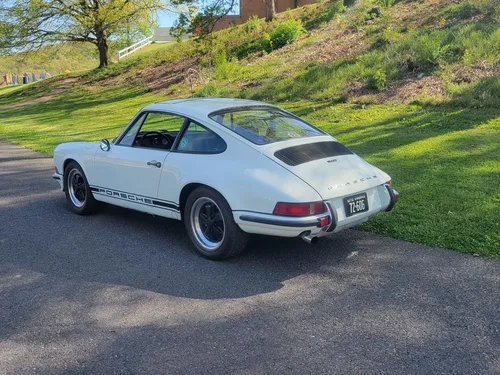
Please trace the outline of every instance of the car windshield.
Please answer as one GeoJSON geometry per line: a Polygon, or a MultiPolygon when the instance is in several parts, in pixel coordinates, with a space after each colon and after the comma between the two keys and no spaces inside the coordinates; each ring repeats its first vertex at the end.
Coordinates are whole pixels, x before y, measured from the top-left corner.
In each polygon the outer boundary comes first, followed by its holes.
{"type": "Polygon", "coordinates": [[[279,110],[271,108],[257,109],[250,109],[218,112],[208,116],[213,120],[237,133],[248,140],[258,145],[262,145],[294,138],[299,138],[324,135],[324,133],[297,118],[279,110]]]}

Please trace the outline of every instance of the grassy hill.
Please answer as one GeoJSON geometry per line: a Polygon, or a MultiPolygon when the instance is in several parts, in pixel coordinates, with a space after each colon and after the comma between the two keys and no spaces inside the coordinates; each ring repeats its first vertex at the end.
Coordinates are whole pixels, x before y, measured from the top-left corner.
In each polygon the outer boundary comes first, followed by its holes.
{"type": "Polygon", "coordinates": [[[17,74],[21,74],[24,72],[39,72],[43,71],[57,74],[69,71],[83,71],[91,69],[98,65],[98,61],[96,48],[90,44],[76,43],[61,43],[63,44],[43,47],[39,50],[26,53],[20,53],[4,56],[0,56],[0,73],[6,73],[11,72],[17,74]]]}
{"type": "Polygon", "coordinates": [[[335,0],[286,12],[270,25],[254,18],[241,26],[222,31],[200,41],[190,40],[179,44],[157,45],[108,68],[50,80],[25,87],[0,91],[0,137],[49,154],[59,142],[114,138],[135,112],[151,102],[186,96],[228,96],[257,99],[276,103],[323,128],[364,158],[388,172],[401,192],[401,202],[392,213],[378,217],[359,228],[401,239],[496,257],[500,256],[500,50],[500,7],[496,0],[447,0],[407,1],[365,0],[356,8],[345,9],[335,0]],[[71,88],[59,94],[57,89],[69,79],[76,79],[71,88]],[[48,95],[55,90],[57,95],[47,102],[32,102],[35,98],[48,95]]]}

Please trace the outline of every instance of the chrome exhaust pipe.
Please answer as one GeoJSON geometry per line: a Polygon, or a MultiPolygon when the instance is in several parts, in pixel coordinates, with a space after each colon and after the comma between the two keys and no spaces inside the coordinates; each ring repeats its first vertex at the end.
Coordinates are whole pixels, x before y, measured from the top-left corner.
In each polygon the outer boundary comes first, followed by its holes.
{"type": "Polygon", "coordinates": [[[317,243],[318,239],[319,238],[315,236],[311,236],[309,231],[309,233],[305,233],[301,235],[301,237],[305,242],[309,244],[313,244],[317,243]]]}

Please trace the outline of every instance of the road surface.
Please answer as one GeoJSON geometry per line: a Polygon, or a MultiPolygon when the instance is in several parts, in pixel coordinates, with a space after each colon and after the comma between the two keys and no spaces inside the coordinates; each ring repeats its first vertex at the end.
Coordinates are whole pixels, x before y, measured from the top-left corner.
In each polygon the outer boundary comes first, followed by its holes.
{"type": "Polygon", "coordinates": [[[351,230],[312,246],[298,240],[259,237],[252,240],[247,254],[227,262],[212,262],[197,256],[191,247],[181,223],[108,206],[95,216],[79,217],[66,209],[64,196],[52,178],[52,159],[7,143],[0,143],[0,374],[324,374],[500,374],[500,262],[404,242],[351,230]]]}

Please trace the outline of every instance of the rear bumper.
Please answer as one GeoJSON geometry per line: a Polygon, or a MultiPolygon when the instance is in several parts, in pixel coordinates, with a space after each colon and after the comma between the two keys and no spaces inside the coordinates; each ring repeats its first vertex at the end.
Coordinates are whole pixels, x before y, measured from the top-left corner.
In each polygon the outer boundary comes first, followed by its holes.
{"type": "Polygon", "coordinates": [[[398,199],[399,193],[393,189],[388,185],[380,185],[367,191],[370,210],[364,213],[346,217],[343,206],[343,197],[336,198],[325,201],[328,209],[328,213],[305,217],[291,217],[277,216],[272,214],[249,212],[251,211],[233,211],[234,221],[239,225],[242,230],[248,233],[286,237],[297,237],[307,232],[311,236],[316,237],[320,237],[329,235],[357,225],[367,221],[382,211],[388,211],[392,210],[398,199]],[[321,218],[329,217],[329,225],[321,227],[321,218]]]}

